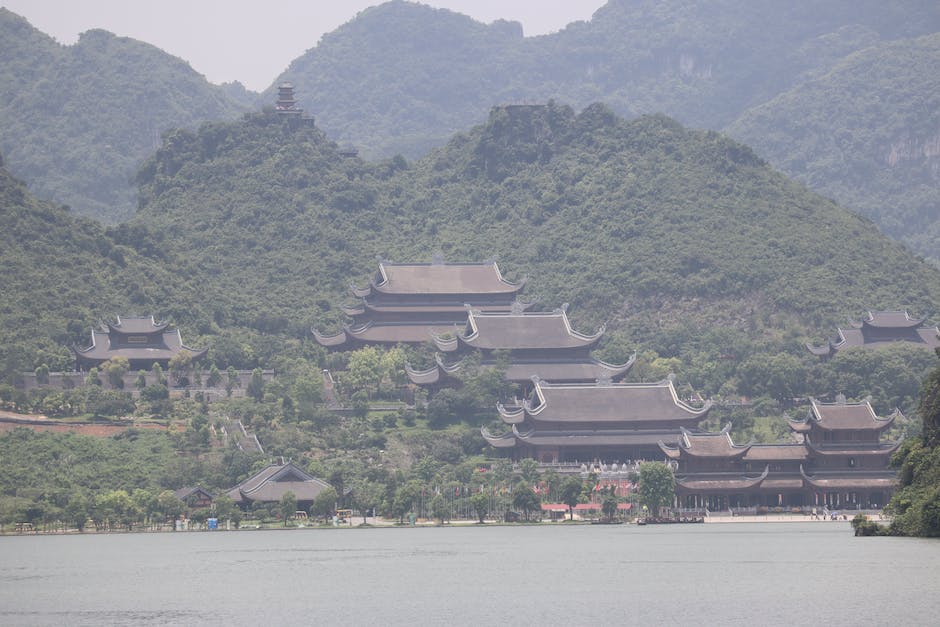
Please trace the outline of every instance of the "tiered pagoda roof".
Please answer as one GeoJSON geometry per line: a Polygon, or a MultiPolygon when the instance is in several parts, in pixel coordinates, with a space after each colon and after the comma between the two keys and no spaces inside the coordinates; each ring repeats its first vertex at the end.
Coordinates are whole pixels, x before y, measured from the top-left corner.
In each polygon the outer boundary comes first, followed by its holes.
{"type": "MultiPolygon", "coordinates": [[[[462,355],[475,350],[483,352],[481,362],[485,367],[496,364],[495,351],[508,351],[505,378],[515,382],[529,382],[534,375],[542,380],[560,383],[591,382],[607,380],[616,381],[626,374],[635,361],[635,355],[625,364],[609,364],[590,357],[590,352],[605,332],[603,327],[591,336],[573,330],[564,307],[551,312],[485,312],[471,310],[463,333],[433,336],[434,345],[445,354],[462,355]]],[[[435,385],[455,375],[461,368],[461,361],[446,365],[439,356],[434,367],[420,372],[409,367],[407,371],[412,382],[421,385],[435,385]]]]}
{"type": "Polygon", "coordinates": [[[677,467],[677,495],[697,499],[699,495],[709,495],[709,499],[726,499],[735,494],[737,499],[766,504],[769,499],[774,505],[787,501],[801,504],[875,503],[885,504],[886,495],[896,484],[895,472],[889,468],[889,457],[901,442],[879,442],[878,435],[892,424],[897,413],[887,418],[879,418],[867,402],[824,404],[813,401],[807,419],[800,421],[790,421],[790,427],[801,442],[782,444],[756,444],[736,445],[730,437],[729,426],[718,433],[698,433],[684,429],[676,444],[659,443],[661,450],[677,467]]]}
{"type": "Polygon", "coordinates": [[[253,502],[279,502],[287,492],[292,492],[299,503],[310,504],[324,489],[329,488],[329,484],[311,475],[292,463],[269,465],[229,490],[227,494],[235,503],[244,506],[253,502]]]}
{"type": "Polygon", "coordinates": [[[679,437],[681,427],[693,426],[705,418],[710,408],[710,402],[699,408],[694,408],[679,399],[671,380],[654,383],[564,384],[552,384],[536,379],[531,398],[512,408],[501,405],[497,407],[501,420],[510,426],[510,433],[494,437],[484,426],[482,436],[496,448],[523,447],[538,454],[538,447],[552,447],[556,450],[567,448],[601,447],[628,450],[640,447],[656,447],[658,442],[665,440],[675,441],[679,437]]]}
{"type": "Polygon", "coordinates": [[[551,312],[493,312],[469,311],[467,326],[464,332],[448,338],[434,336],[434,343],[441,352],[456,352],[462,349],[507,350],[583,349],[587,350],[595,346],[604,333],[604,327],[599,328],[592,336],[573,330],[564,307],[551,312]]]}
{"type": "Polygon", "coordinates": [[[373,279],[366,287],[352,287],[352,294],[358,299],[356,304],[344,306],[342,311],[354,320],[332,335],[313,330],[314,337],[322,345],[333,348],[347,348],[367,344],[420,343],[430,341],[433,334],[455,332],[467,322],[467,305],[485,311],[508,311],[514,306],[524,309],[530,305],[514,304],[526,281],[511,283],[504,278],[495,262],[475,263],[448,263],[436,261],[429,263],[400,264],[381,262],[373,279]]]}
{"type": "Polygon", "coordinates": [[[184,350],[191,352],[194,359],[201,359],[206,353],[208,349],[196,349],[186,346],[183,342],[178,328],[171,329],[166,322],[158,322],[152,317],[118,317],[116,322],[103,324],[101,329],[92,329],[90,346],[82,349],[72,348],[79,368],[98,366],[114,357],[123,357],[129,360],[132,369],[150,369],[155,362],[166,367],[171,359],[184,350]]]}
{"type": "Polygon", "coordinates": [[[502,275],[496,263],[492,261],[479,263],[447,263],[435,261],[430,263],[400,263],[380,262],[377,273],[368,286],[363,288],[353,287],[353,295],[363,298],[376,294],[413,296],[418,295],[426,295],[436,297],[443,295],[482,295],[495,294],[514,295],[520,292],[525,284],[525,279],[517,283],[508,282],[502,275]]]}
{"type": "Polygon", "coordinates": [[[838,328],[838,337],[837,341],[828,340],[823,346],[805,345],[813,354],[822,357],[830,357],[840,350],[847,348],[861,347],[866,348],[878,348],[898,342],[905,342],[933,349],[940,348],[940,329],[936,326],[926,326],[926,318],[913,318],[907,311],[869,311],[864,319],[859,322],[851,322],[849,328],[838,328]]]}
{"type": "Polygon", "coordinates": [[[810,412],[804,420],[800,421],[789,420],[790,429],[799,433],[809,433],[815,430],[824,431],[872,431],[879,432],[883,431],[892,425],[896,417],[901,414],[897,411],[885,418],[878,417],[868,401],[853,403],[821,403],[812,398],[810,412]]]}

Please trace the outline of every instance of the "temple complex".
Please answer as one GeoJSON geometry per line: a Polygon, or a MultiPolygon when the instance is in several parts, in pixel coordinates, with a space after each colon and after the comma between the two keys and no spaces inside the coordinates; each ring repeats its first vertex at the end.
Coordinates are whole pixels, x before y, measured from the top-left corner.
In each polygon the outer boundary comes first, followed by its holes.
{"type": "Polygon", "coordinates": [[[524,309],[529,306],[515,302],[526,282],[512,283],[504,278],[495,262],[475,263],[445,263],[440,259],[431,263],[401,264],[382,262],[370,284],[363,288],[352,287],[352,293],[360,302],[342,309],[353,321],[331,336],[313,329],[314,338],[322,345],[332,349],[348,349],[370,344],[422,343],[430,341],[433,334],[455,333],[468,322],[468,306],[480,311],[509,311],[514,307],[524,309]]]}
{"type": "Polygon", "coordinates": [[[318,495],[325,489],[331,487],[328,483],[313,476],[292,463],[278,463],[267,466],[228,491],[227,495],[238,505],[245,508],[254,503],[279,503],[287,492],[292,492],[297,501],[297,509],[307,511],[318,495]]]}
{"type": "Polygon", "coordinates": [[[166,322],[157,323],[152,316],[146,317],[117,318],[115,323],[108,322],[100,329],[92,329],[90,346],[83,349],[73,348],[78,371],[99,366],[114,357],[123,357],[128,360],[132,371],[141,370],[149,370],[156,363],[167,369],[171,359],[182,351],[190,351],[194,360],[202,359],[208,350],[190,348],[183,343],[179,329],[170,327],[166,322]]]}
{"type": "MultiPolygon", "coordinates": [[[[583,383],[599,381],[617,381],[626,374],[634,362],[634,358],[624,364],[614,365],[591,358],[590,353],[605,332],[603,327],[592,335],[581,334],[572,328],[566,312],[567,305],[552,312],[526,312],[521,310],[505,312],[470,310],[464,332],[445,335],[432,335],[433,342],[441,353],[450,357],[464,357],[471,353],[479,353],[481,366],[490,367],[503,360],[506,365],[506,379],[515,383],[528,384],[535,375],[542,380],[557,383],[583,383]]],[[[406,371],[412,383],[433,388],[446,384],[460,369],[463,360],[452,360],[449,365],[438,354],[434,367],[419,372],[406,365],[406,371]]]]}
{"type": "Polygon", "coordinates": [[[692,429],[705,419],[710,408],[710,401],[699,408],[694,408],[679,399],[671,379],[655,383],[552,384],[535,378],[533,391],[529,398],[511,407],[500,404],[497,408],[501,419],[510,429],[503,435],[493,435],[484,427],[481,434],[494,448],[505,449],[514,459],[533,458],[544,463],[570,462],[599,460],[605,462],[663,458],[659,442],[676,444],[683,433],[682,428],[692,429]]]}
{"type": "Polygon", "coordinates": [[[684,428],[677,443],[660,443],[661,451],[675,464],[677,480],[676,495],[681,507],[721,510],[765,507],[880,508],[886,505],[896,484],[896,473],[889,467],[890,457],[900,443],[881,443],[881,435],[894,421],[896,414],[886,418],[878,417],[868,402],[824,404],[813,401],[808,415],[803,421],[790,421],[790,427],[799,443],[735,445],[729,434],[730,425],[718,433],[697,433],[684,428]]]}
{"type": "Polygon", "coordinates": [[[867,317],[860,322],[850,322],[850,328],[837,328],[839,338],[835,341],[829,340],[822,346],[807,344],[807,348],[815,355],[824,358],[831,357],[840,350],[853,347],[878,348],[898,342],[902,342],[920,345],[925,348],[934,349],[940,347],[940,329],[936,326],[925,326],[925,318],[912,318],[907,311],[879,311],[867,313],[867,317]]]}

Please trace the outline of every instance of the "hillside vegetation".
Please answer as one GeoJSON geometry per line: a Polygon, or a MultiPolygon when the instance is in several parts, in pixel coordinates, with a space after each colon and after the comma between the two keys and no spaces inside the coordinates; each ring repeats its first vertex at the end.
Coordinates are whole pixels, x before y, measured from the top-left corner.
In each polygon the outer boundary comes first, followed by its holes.
{"type": "Polygon", "coordinates": [[[936,33],[940,27],[940,10],[935,3],[722,1],[716,2],[611,0],[587,22],[577,22],[552,35],[524,39],[520,24],[499,21],[487,26],[461,15],[407,2],[390,2],[364,11],[292,63],[265,94],[271,100],[276,84],[285,79],[296,83],[301,104],[314,113],[330,136],[361,147],[368,156],[421,155],[467,125],[483,120],[490,105],[557,99],[579,108],[600,100],[623,116],[663,112],[692,127],[724,130],[741,139],[783,171],[808,183],[812,188],[875,220],[886,231],[932,259],[940,258],[935,236],[937,175],[936,33]]]}
{"type": "Polygon", "coordinates": [[[748,111],[726,130],[746,143],[798,180],[877,221],[884,231],[927,257],[940,258],[940,72],[940,33],[920,38],[880,44],[856,53],[837,63],[831,70],[780,95],[765,104],[748,111]]]}
{"type": "Polygon", "coordinates": [[[89,339],[89,328],[105,317],[136,312],[142,314],[157,312],[183,322],[193,320],[193,310],[200,308],[194,292],[187,289],[186,279],[174,275],[160,262],[142,257],[130,247],[116,243],[98,222],[74,216],[64,208],[34,198],[23,185],[0,166],[0,291],[0,335],[3,339],[0,355],[0,372],[4,379],[44,363],[54,370],[70,368],[74,360],[68,348],[75,343],[85,347],[89,339]]]}
{"type": "Polygon", "coordinates": [[[246,109],[251,98],[243,89],[213,86],[181,60],[150,45],[100,30],[87,31],[73,46],[61,46],[6,9],[0,8],[0,113],[0,148],[12,173],[28,182],[35,194],[71,206],[77,213],[109,222],[127,219],[136,207],[136,195],[132,180],[139,163],[159,145],[161,134],[168,129],[194,126],[205,120],[233,118],[246,109]]]}
{"type": "Polygon", "coordinates": [[[940,24],[940,10],[926,2],[893,3],[836,1],[827,3],[726,0],[704,4],[687,0],[611,0],[587,22],[575,22],[556,34],[525,39],[519,23],[499,21],[487,26],[456,13],[398,0],[364,10],[355,19],[322,38],[318,45],[294,61],[265,94],[270,100],[282,79],[296,83],[301,104],[316,114],[331,137],[354,143],[376,155],[414,155],[472,123],[481,122],[490,106],[527,100],[559,99],[579,108],[600,100],[624,116],[662,112],[694,127],[722,128],[748,109],[805,80],[806,76],[880,40],[935,32],[940,24]]]}
{"type": "Polygon", "coordinates": [[[132,224],[175,234],[160,247],[168,255],[188,258],[199,281],[220,286],[247,309],[289,318],[330,316],[330,304],[343,296],[348,280],[361,280],[374,269],[377,254],[393,259],[425,259],[438,249],[449,259],[480,259],[496,256],[512,275],[530,274],[530,290],[551,307],[566,300],[590,322],[635,320],[639,325],[716,324],[789,315],[804,323],[827,324],[868,308],[907,306],[916,311],[929,310],[939,294],[936,273],[878,232],[871,223],[814,194],[771,169],[744,146],[715,133],[692,131],[661,115],[624,121],[599,104],[576,115],[569,107],[551,106],[495,108],[486,124],[453,138],[446,146],[410,166],[401,158],[374,163],[339,156],[335,144],[314,128],[291,129],[272,112],[251,115],[242,122],[209,124],[196,133],[175,133],[140,172],[142,208],[132,224]]]}

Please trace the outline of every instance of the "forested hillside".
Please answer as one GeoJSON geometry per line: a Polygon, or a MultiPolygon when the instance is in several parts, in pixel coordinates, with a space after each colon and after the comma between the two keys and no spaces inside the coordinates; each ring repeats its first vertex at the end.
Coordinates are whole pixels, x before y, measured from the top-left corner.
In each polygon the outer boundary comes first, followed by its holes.
{"type": "Polygon", "coordinates": [[[74,344],[86,345],[89,339],[89,328],[103,318],[123,313],[158,314],[186,323],[193,320],[200,305],[184,277],[174,276],[161,261],[142,257],[130,247],[116,243],[97,222],[74,216],[68,210],[34,198],[23,183],[15,179],[0,166],[0,279],[0,335],[3,339],[0,351],[0,377],[7,381],[14,373],[30,370],[43,362],[52,369],[70,369],[74,361],[68,347],[74,344]]]}
{"type": "Polygon", "coordinates": [[[925,256],[940,259],[940,33],[919,38],[879,44],[846,57],[828,71],[743,114],[727,130],[784,170],[814,189],[876,220],[888,234],[901,240],[925,256]]]}
{"type": "Polygon", "coordinates": [[[293,62],[268,92],[269,100],[281,79],[296,83],[301,103],[316,114],[331,137],[358,144],[374,155],[413,154],[482,119],[491,105],[555,98],[579,108],[600,100],[624,116],[662,112],[694,127],[720,129],[751,107],[761,104],[849,54],[883,40],[934,32],[940,27],[940,10],[931,2],[886,3],[837,1],[824,3],[729,0],[705,3],[682,0],[613,0],[597,11],[590,22],[577,22],[552,35],[524,39],[520,24],[499,21],[487,27],[462,15],[409,2],[393,1],[361,12],[355,19],[324,37],[317,46],[293,62]]]}
{"type": "Polygon", "coordinates": [[[232,118],[247,109],[252,98],[241,86],[214,87],[182,61],[150,45],[97,30],[85,32],[76,44],[63,47],[6,9],[0,8],[0,117],[0,148],[12,173],[28,182],[34,194],[71,206],[75,212],[110,222],[126,219],[136,207],[136,194],[132,180],[139,163],[159,145],[161,133],[168,129],[193,126],[205,120],[232,118]]]}
{"type": "Polygon", "coordinates": [[[454,132],[483,120],[491,105],[557,99],[579,108],[599,100],[624,116],[663,112],[694,128],[724,129],[753,146],[776,166],[846,206],[871,217],[885,230],[936,260],[940,255],[935,236],[937,180],[935,39],[894,41],[940,31],[940,5],[929,2],[786,2],[732,0],[704,3],[687,1],[611,0],[587,22],[573,23],[557,34],[525,39],[518,24],[499,21],[487,27],[461,15],[407,2],[390,2],[364,11],[292,63],[267,93],[269,100],[278,81],[295,82],[302,105],[314,113],[330,137],[359,146],[367,156],[421,155],[454,132]]]}
{"type": "Polygon", "coordinates": [[[637,341],[647,341],[668,329],[738,328],[752,336],[783,331],[809,335],[831,333],[835,323],[870,308],[905,308],[928,313],[940,295],[937,273],[876,230],[875,226],[773,171],[744,146],[714,133],[689,130],[661,115],[625,121],[598,104],[577,115],[569,107],[551,106],[495,108],[486,124],[453,138],[446,146],[411,166],[401,157],[376,164],[341,156],[333,143],[313,127],[290,128],[272,111],[251,115],[241,122],[208,124],[197,133],[176,132],[140,172],[143,206],[132,224],[175,235],[159,247],[168,257],[190,259],[187,274],[225,294],[213,316],[228,323],[279,330],[340,322],[339,305],[351,280],[363,282],[374,269],[376,255],[399,260],[427,259],[439,249],[451,260],[497,257],[510,275],[529,274],[529,293],[540,296],[546,308],[569,301],[577,319],[588,326],[607,320],[637,341]]]}

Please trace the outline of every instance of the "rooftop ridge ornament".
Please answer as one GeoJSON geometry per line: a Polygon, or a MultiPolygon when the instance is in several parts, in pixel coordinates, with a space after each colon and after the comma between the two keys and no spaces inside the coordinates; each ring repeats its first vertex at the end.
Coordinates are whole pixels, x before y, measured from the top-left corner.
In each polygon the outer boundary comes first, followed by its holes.
{"type": "Polygon", "coordinates": [[[523,304],[516,298],[511,304],[510,308],[511,314],[516,315],[520,315],[524,313],[525,308],[523,304]]]}
{"type": "Polygon", "coordinates": [[[597,379],[595,384],[599,387],[612,387],[613,383],[612,379],[609,373],[604,373],[599,377],[597,379]]]}

